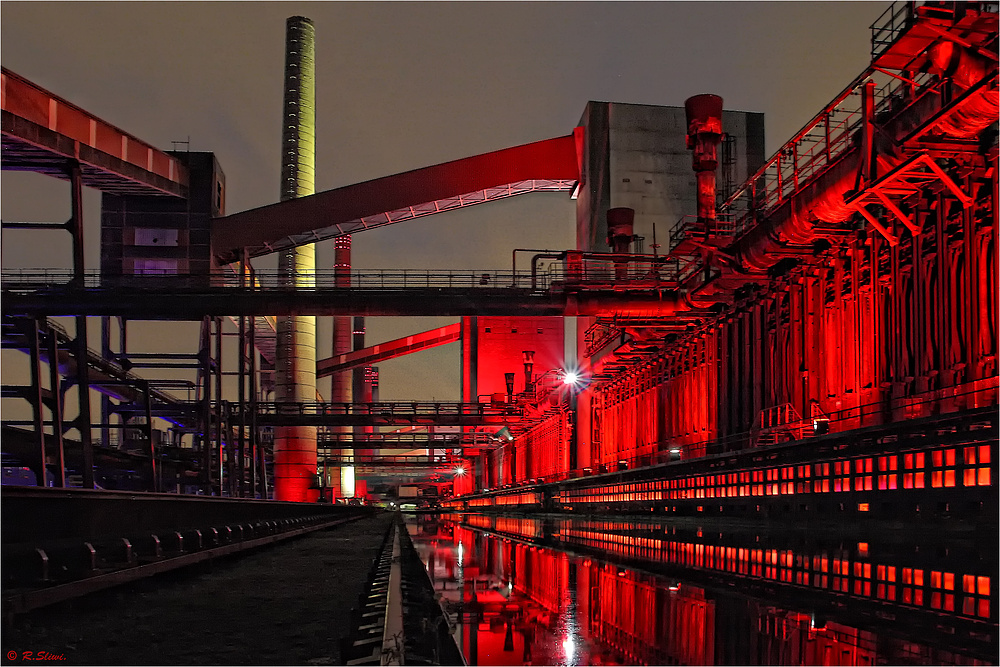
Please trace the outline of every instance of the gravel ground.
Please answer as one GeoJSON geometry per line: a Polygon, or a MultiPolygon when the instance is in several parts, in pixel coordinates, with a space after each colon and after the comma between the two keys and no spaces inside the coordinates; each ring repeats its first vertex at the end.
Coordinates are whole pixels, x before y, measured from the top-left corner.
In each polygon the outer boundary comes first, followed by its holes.
{"type": "Polygon", "coordinates": [[[356,605],[372,562],[391,521],[391,515],[384,514],[311,534],[269,549],[215,563],[210,571],[186,570],[18,617],[3,633],[2,648],[5,664],[26,663],[24,651],[32,651],[30,660],[36,663],[45,651],[49,662],[68,664],[139,665],[274,665],[339,664],[340,642],[350,631],[350,609],[356,605]]]}

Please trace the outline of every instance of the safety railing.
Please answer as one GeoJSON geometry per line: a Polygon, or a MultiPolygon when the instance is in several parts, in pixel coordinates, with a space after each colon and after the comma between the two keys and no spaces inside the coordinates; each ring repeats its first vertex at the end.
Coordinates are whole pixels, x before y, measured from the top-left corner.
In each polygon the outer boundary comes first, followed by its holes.
{"type": "Polygon", "coordinates": [[[103,275],[98,271],[87,271],[79,279],[70,271],[58,269],[7,269],[0,273],[2,289],[13,292],[78,287],[89,289],[116,289],[134,291],[197,290],[224,288],[262,291],[347,289],[358,290],[472,289],[513,289],[542,292],[571,285],[594,286],[632,284],[639,287],[676,285],[696,269],[692,262],[684,258],[621,255],[618,259],[588,259],[572,267],[561,261],[553,261],[541,271],[532,272],[527,270],[443,271],[417,269],[354,271],[344,277],[331,270],[294,273],[254,270],[253,279],[241,282],[240,276],[231,273],[207,275],[203,274],[150,273],[117,276],[103,275]]]}
{"type": "Polygon", "coordinates": [[[735,235],[737,228],[732,214],[720,215],[705,230],[705,225],[698,223],[698,216],[689,214],[681,217],[669,231],[669,248],[675,248],[686,240],[691,239],[697,240],[699,236],[703,236],[706,231],[711,238],[729,238],[735,235]]]}
{"type": "Polygon", "coordinates": [[[876,114],[894,109],[896,105],[920,95],[939,84],[939,79],[931,74],[919,73],[905,80],[884,71],[868,68],[776,152],[769,160],[719,207],[718,215],[721,220],[732,221],[731,235],[737,237],[745,233],[786,201],[794,194],[805,187],[856,145],[855,134],[863,122],[862,89],[868,80],[875,82],[874,103],[876,114]]]}
{"type": "Polygon", "coordinates": [[[593,356],[611,342],[622,335],[622,329],[597,321],[586,330],[584,338],[585,342],[585,356],[589,358],[593,356]]]}
{"type": "Polygon", "coordinates": [[[657,258],[647,255],[618,255],[619,259],[612,259],[610,255],[606,258],[589,258],[573,265],[562,261],[549,263],[543,272],[537,272],[536,287],[541,290],[577,285],[584,286],[626,286],[630,284],[636,287],[672,287],[677,285],[690,275],[697,267],[687,258],[661,256],[657,258]]]}
{"type": "Polygon", "coordinates": [[[418,416],[450,415],[503,416],[519,414],[520,410],[515,406],[498,407],[484,403],[437,402],[413,402],[343,403],[309,403],[303,402],[257,403],[257,413],[264,415],[335,415],[418,416]]]}
{"type": "Polygon", "coordinates": [[[317,442],[329,448],[336,448],[339,444],[348,443],[354,446],[361,442],[392,448],[398,445],[400,448],[416,446],[422,447],[441,448],[472,446],[483,447],[495,445],[500,441],[498,437],[490,433],[480,432],[463,432],[429,433],[425,432],[352,434],[348,433],[332,432],[329,428],[320,427],[317,434],[317,442]]]}
{"type": "Polygon", "coordinates": [[[871,57],[873,61],[893,44],[904,31],[913,24],[913,9],[918,3],[908,0],[892,2],[882,15],[870,26],[871,32],[871,57]]]}
{"type": "Polygon", "coordinates": [[[343,454],[339,455],[322,455],[319,462],[331,465],[347,465],[377,467],[435,466],[453,466],[463,463],[463,458],[448,454],[422,455],[396,455],[390,456],[376,455],[343,454]]]}
{"type": "MultiPolygon", "coordinates": [[[[353,271],[346,279],[331,269],[291,274],[274,270],[254,270],[255,289],[262,290],[288,289],[302,290],[336,288],[367,289],[473,288],[531,288],[533,279],[528,271],[443,271],[416,269],[361,271],[353,271]]],[[[120,288],[133,290],[174,288],[183,289],[199,289],[210,287],[241,288],[240,276],[231,274],[203,274],[149,273],[119,276],[102,275],[99,271],[86,271],[80,280],[70,271],[55,269],[7,269],[0,274],[0,280],[4,290],[35,289],[75,285],[87,288],[120,288]]],[[[548,285],[543,275],[539,289],[546,289],[548,285]]]]}

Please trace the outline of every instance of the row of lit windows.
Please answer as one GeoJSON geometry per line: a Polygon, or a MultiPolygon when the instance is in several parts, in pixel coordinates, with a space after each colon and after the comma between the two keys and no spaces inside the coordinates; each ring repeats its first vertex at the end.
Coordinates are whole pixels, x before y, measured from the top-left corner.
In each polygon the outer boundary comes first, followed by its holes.
{"type": "Polygon", "coordinates": [[[718,570],[865,597],[870,597],[893,602],[983,618],[990,617],[991,577],[966,574],[961,576],[962,589],[960,595],[956,588],[959,578],[952,572],[877,564],[824,555],[809,556],[786,550],[770,550],[676,542],[610,533],[599,530],[580,530],[564,529],[560,535],[563,539],[632,558],[674,563],[687,567],[718,570]],[[956,610],[956,601],[961,597],[961,608],[956,610]]]}
{"type": "Polygon", "coordinates": [[[541,502],[540,497],[540,493],[536,492],[527,492],[523,493],[494,496],[496,505],[515,505],[536,504],[541,502]]]}
{"type": "Polygon", "coordinates": [[[988,486],[992,483],[990,445],[979,445],[908,454],[864,457],[841,461],[778,467],[750,471],[690,476],[678,479],[612,484],[598,489],[584,489],[564,491],[556,495],[557,500],[571,503],[649,501],[737,497],[751,497],[857,491],[938,488],[988,486]],[[959,451],[962,456],[961,463],[957,462],[959,451]]]}

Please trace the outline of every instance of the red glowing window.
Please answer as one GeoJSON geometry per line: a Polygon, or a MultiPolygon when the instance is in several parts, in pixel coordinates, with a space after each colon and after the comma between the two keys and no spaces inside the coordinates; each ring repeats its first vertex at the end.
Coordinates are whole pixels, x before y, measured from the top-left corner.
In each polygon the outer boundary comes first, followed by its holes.
{"type": "Polygon", "coordinates": [[[989,468],[978,468],[977,475],[978,485],[982,485],[986,486],[990,485],[991,481],[991,473],[989,468]]]}
{"type": "Polygon", "coordinates": [[[986,463],[990,463],[990,445],[983,445],[979,447],[979,463],[982,464],[986,463]]]}

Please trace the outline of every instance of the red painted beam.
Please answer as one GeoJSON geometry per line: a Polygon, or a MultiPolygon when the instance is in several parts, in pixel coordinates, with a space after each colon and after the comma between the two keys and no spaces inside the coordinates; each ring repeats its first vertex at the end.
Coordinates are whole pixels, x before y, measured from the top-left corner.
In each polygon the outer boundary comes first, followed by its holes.
{"type": "Polygon", "coordinates": [[[0,77],[0,106],[2,113],[4,170],[34,171],[67,179],[64,166],[67,160],[78,160],[81,165],[84,185],[114,194],[187,196],[188,170],[174,157],[129,134],[3,67],[0,77]]]}
{"type": "Polygon", "coordinates": [[[458,341],[460,337],[460,324],[454,324],[406,337],[321,360],[317,364],[317,377],[323,377],[360,366],[373,364],[419,351],[458,341]]]}
{"type": "Polygon", "coordinates": [[[223,262],[235,261],[241,248],[246,248],[251,257],[407,219],[442,210],[538,190],[568,190],[580,177],[579,151],[582,147],[582,127],[573,134],[496,151],[372,180],[223,217],[213,222],[212,245],[216,257],[223,262]],[[468,196],[469,201],[458,201],[468,196]]]}

